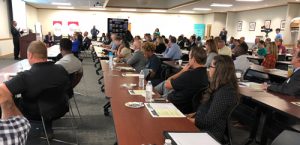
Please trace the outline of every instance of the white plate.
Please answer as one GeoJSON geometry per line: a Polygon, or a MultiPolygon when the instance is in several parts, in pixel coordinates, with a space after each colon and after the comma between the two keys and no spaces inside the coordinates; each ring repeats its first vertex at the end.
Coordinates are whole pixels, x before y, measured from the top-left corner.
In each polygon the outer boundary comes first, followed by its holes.
{"type": "Polygon", "coordinates": [[[140,108],[144,107],[144,103],[142,102],[128,102],[124,104],[126,105],[125,106],[129,107],[130,108],[140,108]]]}

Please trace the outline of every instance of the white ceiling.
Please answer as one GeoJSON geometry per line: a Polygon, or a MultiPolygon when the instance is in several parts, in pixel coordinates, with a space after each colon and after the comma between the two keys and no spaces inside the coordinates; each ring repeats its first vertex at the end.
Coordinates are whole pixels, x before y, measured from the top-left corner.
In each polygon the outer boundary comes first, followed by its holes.
{"type": "Polygon", "coordinates": [[[92,7],[98,2],[102,5],[106,3],[105,11],[120,11],[120,8],[133,8],[137,9],[137,12],[149,12],[149,9],[156,9],[167,10],[167,13],[178,13],[181,11],[192,11],[196,14],[202,14],[216,12],[239,11],[249,10],[254,9],[270,7],[276,6],[287,5],[288,2],[295,2],[300,3],[299,0],[265,0],[261,2],[238,2],[235,0],[23,0],[31,5],[38,8],[43,8],[58,9],[56,5],[51,5],[52,2],[60,2],[71,3],[71,6],[75,9],[88,10],[92,7]],[[219,3],[232,4],[233,6],[228,8],[214,7],[209,6],[213,3],[219,3]],[[204,11],[193,11],[193,8],[209,8],[212,10],[204,11]]]}

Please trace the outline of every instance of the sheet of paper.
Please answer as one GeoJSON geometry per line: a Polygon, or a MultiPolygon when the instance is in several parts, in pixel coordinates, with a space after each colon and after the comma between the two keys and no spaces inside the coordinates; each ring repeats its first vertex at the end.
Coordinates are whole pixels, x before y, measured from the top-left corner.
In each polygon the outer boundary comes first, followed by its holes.
{"type": "Polygon", "coordinates": [[[122,73],[122,76],[127,77],[139,77],[139,74],[127,73],[122,73]]]}
{"type": "Polygon", "coordinates": [[[239,86],[242,87],[248,87],[255,90],[263,90],[262,85],[264,84],[260,84],[253,82],[239,82],[239,86]]]}
{"type": "Polygon", "coordinates": [[[290,102],[295,105],[300,106],[300,102],[290,102]]]}
{"type": "Polygon", "coordinates": [[[187,117],[179,111],[172,103],[145,103],[145,105],[147,109],[151,115],[153,117],[174,118],[182,118],[187,117]]]}
{"type": "MultiPolygon", "coordinates": [[[[140,95],[144,97],[146,96],[146,90],[128,90],[129,94],[132,95],[140,95]]],[[[154,91],[153,93],[152,91],[152,95],[155,95],[154,91]]]]}
{"type": "Polygon", "coordinates": [[[115,68],[122,70],[135,71],[135,69],[131,67],[122,67],[120,66],[115,68]]]}
{"type": "Polygon", "coordinates": [[[222,145],[219,143],[213,138],[208,134],[206,133],[169,133],[169,134],[176,143],[178,145],[222,145]]]}

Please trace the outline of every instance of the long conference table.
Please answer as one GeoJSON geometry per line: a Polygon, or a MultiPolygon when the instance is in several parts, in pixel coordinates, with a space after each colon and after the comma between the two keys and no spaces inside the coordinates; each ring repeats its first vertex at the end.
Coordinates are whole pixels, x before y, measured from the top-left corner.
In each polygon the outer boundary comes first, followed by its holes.
{"type": "MultiPolygon", "coordinates": [[[[242,97],[246,97],[250,99],[257,104],[258,104],[259,107],[263,107],[276,112],[293,119],[300,120],[300,106],[298,106],[292,103],[293,102],[300,102],[300,99],[293,96],[284,95],[276,93],[269,92],[269,91],[253,89],[253,88],[245,86],[239,86],[239,90],[242,97]]],[[[252,64],[251,69],[262,72],[266,73],[287,79],[288,78],[287,73],[287,71],[279,70],[277,69],[273,70],[275,69],[268,70],[270,69],[265,69],[261,66],[257,65],[253,65],[252,64]]],[[[164,61],[163,63],[173,68],[181,69],[182,67],[177,64],[176,61],[164,61]]],[[[257,123],[253,128],[250,135],[250,140],[253,141],[256,135],[258,127],[258,121],[257,123]]],[[[265,128],[266,122],[263,122],[265,123],[261,125],[265,128]]],[[[261,144],[265,144],[265,142],[261,142],[261,144]]],[[[265,138],[263,137],[261,136],[261,138],[265,138]]]]}
{"type": "MultiPolygon", "coordinates": [[[[163,131],[174,131],[195,132],[199,131],[195,126],[195,125],[185,118],[153,118],[145,107],[137,109],[129,108],[125,106],[125,102],[144,102],[145,98],[140,96],[132,96],[128,93],[128,89],[120,87],[123,83],[133,83],[138,84],[138,77],[123,77],[121,71],[117,70],[113,70],[109,69],[108,64],[106,60],[101,60],[101,64],[104,77],[105,91],[105,95],[110,97],[111,104],[113,117],[118,143],[120,145],[139,145],[143,144],[162,145],[164,141],[163,131]]],[[[127,66],[124,64],[116,64],[116,66],[127,66]]],[[[154,97],[158,97],[157,93],[154,97]]]]}

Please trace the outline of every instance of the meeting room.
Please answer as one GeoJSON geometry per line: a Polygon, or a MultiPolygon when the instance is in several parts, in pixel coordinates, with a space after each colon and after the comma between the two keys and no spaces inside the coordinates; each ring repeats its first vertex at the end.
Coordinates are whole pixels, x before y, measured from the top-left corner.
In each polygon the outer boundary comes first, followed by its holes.
{"type": "Polygon", "coordinates": [[[300,145],[300,0],[0,0],[0,128],[0,145],[300,145]]]}

